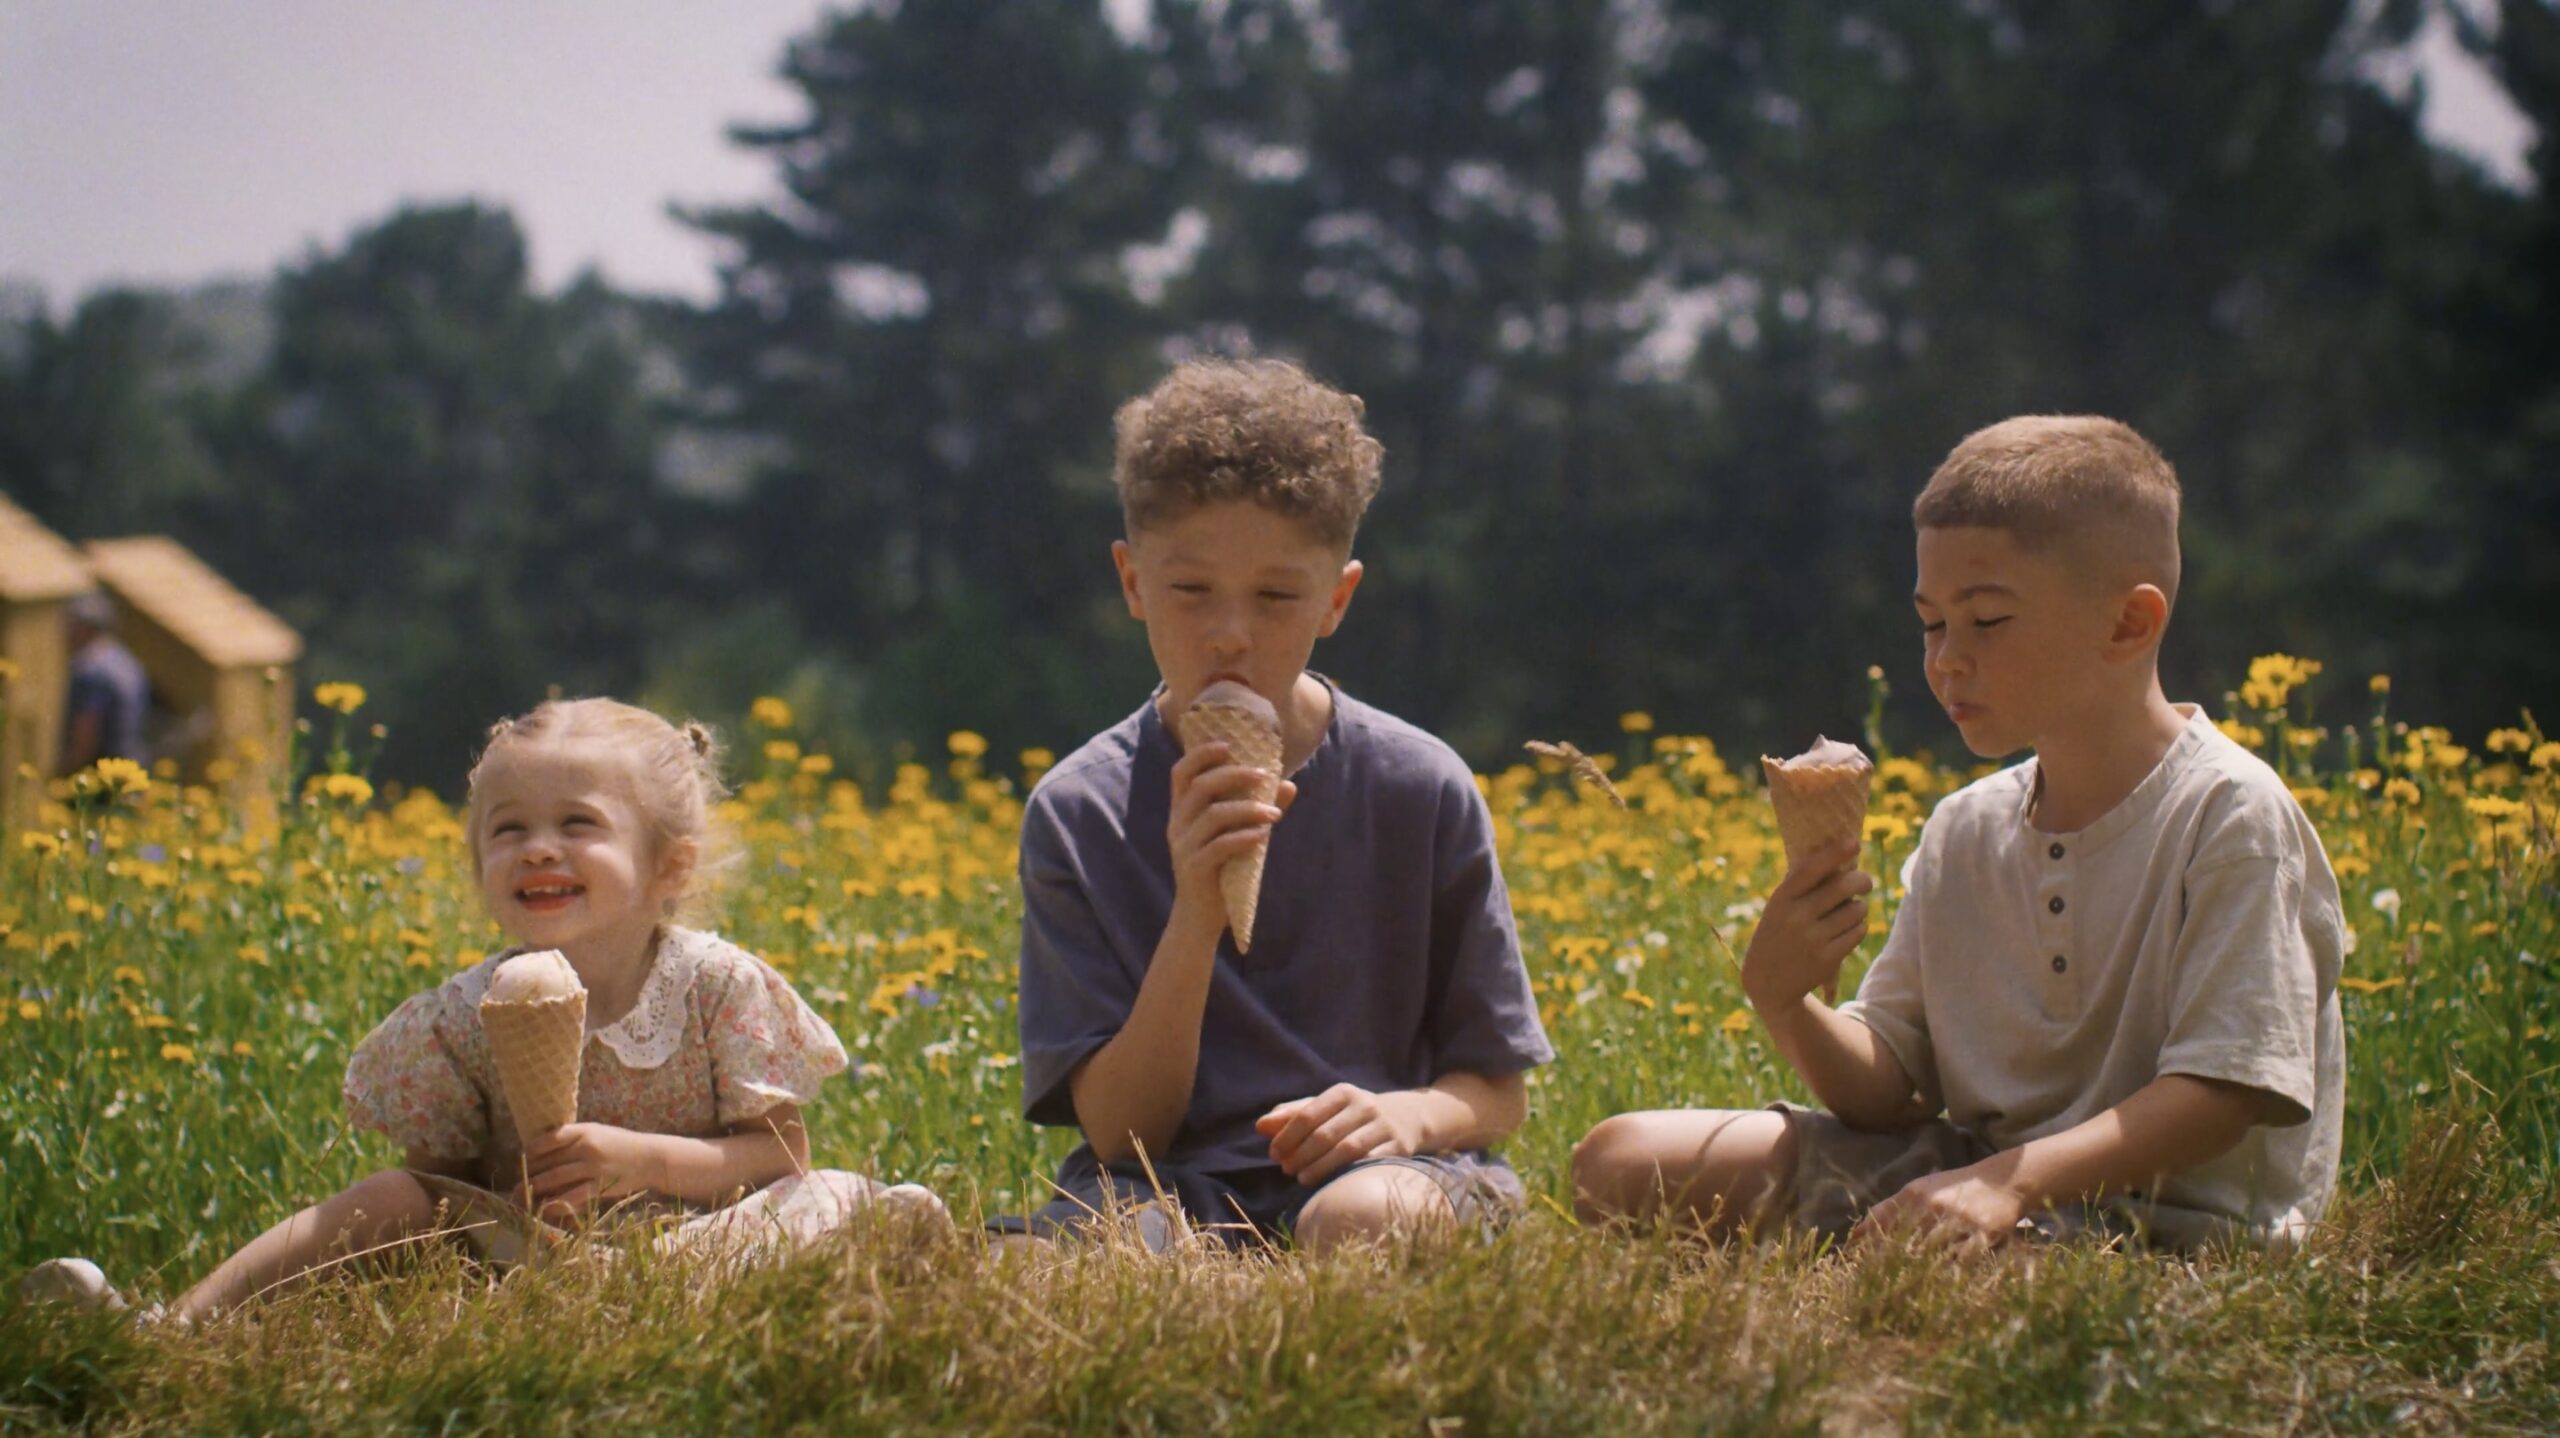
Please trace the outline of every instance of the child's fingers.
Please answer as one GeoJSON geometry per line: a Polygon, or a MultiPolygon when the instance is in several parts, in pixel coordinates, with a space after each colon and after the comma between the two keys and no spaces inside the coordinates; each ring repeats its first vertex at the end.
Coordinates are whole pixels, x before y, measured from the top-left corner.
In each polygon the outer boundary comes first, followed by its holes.
{"type": "Polygon", "coordinates": [[[1337,1086],[1304,1102],[1272,1138],[1270,1150],[1275,1161],[1287,1168],[1289,1159],[1317,1127],[1334,1117],[1349,1103],[1350,1095],[1337,1086]]]}
{"type": "Polygon", "coordinates": [[[1276,1133],[1303,1104],[1305,1100],[1291,1100],[1275,1107],[1255,1121],[1256,1132],[1266,1136],[1276,1133]]]}
{"type": "Polygon", "coordinates": [[[1332,1145],[1329,1150],[1319,1155],[1298,1173],[1297,1178],[1302,1185],[1312,1188],[1325,1183],[1349,1167],[1374,1153],[1385,1140],[1386,1132],[1382,1124],[1373,1121],[1360,1126],[1332,1145]]]}
{"type": "Polygon", "coordinates": [[[1297,787],[1293,781],[1283,779],[1279,784],[1274,803],[1284,814],[1293,804],[1298,792],[1297,787]]]}
{"type": "Polygon", "coordinates": [[[1773,895],[1795,896],[1807,893],[1844,870],[1853,871],[1861,849],[1855,841],[1844,840],[1833,845],[1813,851],[1788,869],[1773,895]]]}
{"type": "Polygon", "coordinates": [[[1183,753],[1172,770],[1174,793],[1178,796],[1204,773],[1227,762],[1231,756],[1231,751],[1223,741],[1212,740],[1183,753]]]}
{"type": "Polygon", "coordinates": [[[1303,1184],[1317,1183],[1365,1154],[1376,1141],[1374,1136],[1366,1147],[1357,1140],[1375,1126],[1374,1117],[1355,1109],[1347,1109],[1315,1129],[1283,1166],[1285,1171],[1293,1172],[1303,1184]]]}

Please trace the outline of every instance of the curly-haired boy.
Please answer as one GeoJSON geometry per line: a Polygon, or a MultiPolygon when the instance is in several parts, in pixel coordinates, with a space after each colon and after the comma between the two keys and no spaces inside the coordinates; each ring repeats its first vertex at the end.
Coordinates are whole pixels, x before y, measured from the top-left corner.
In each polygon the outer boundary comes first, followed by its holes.
{"type": "Polygon", "coordinates": [[[1158,1242],[1199,1224],[1235,1242],[1290,1234],[1310,1249],[1410,1229],[1496,1224],[1520,1206],[1519,1179],[1488,1151],[1525,1117],[1525,1070],[1551,1058],[1523,967],[1486,808],[1467,767],[1442,741],[1360,702],[1306,667],[1316,641],[1336,631],[1364,574],[1350,544],[1378,484],[1382,447],[1362,429],[1362,404],[1285,362],[1188,362],[1118,414],[1116,476],[1127,532],[1111,549],[1129,614],[1143,622],[1163,682],[1136,712],[1059,762],[1030,796],[1023,826],[1020,1012],[1026,1115],[1036,1123],[1079,1126],[1086,1140],[1057,1173],[1058,1197],[1028,1219],[997,1220],[999,1230],[1054,1236],[1131,1199],[1172,1198],[1175,1213],[1150,1203],[1139,1231],[1158,1242]],[[1278,713],[1285,780],[1271,804],[1252,797],[1259,775],[1217,741],[1183,750],[1174,721],[1203,689],[1224,680],[1248,686],[1278,713]],[[1228,860],[1268,843],[1250,956],[1228,941],[1219,874],[1228,860]]]}

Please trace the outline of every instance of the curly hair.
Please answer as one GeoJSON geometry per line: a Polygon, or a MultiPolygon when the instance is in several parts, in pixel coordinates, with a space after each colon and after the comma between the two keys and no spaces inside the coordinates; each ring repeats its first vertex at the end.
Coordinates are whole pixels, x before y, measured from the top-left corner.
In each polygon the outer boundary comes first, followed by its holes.
{"type": "Polygon", "coordinates": [[[490,801],[484,780],[503,754],[540,745],[592,742],[616,755],[627,772],[628,794],[660,845],[690,841],[698,850],[687,889],[676,901],[678,912],[690,917],[707,917],[717,876],[737,854],[737,842],[720,819],[719,806],[729,793],[721,774],[721,747],[713,731],[698,722],[674,723],[648,710],[604,697],[546,701],[530,712],[496,722],[468,778],[466,831],[474,871],[481,865],[483,817],[490,801]]]}
{"type": "Polygon", "coordinates": [[[1974,432],[1950,453],[1913,504],[1918,529],[1976,527],[2002,530],[2024,549],[2037,552],[2069,547],[2089,572],[2156,584],[2173,603],[2180,579],[2179,525],[2182,493],[2174,469],[2158,449],[2131,427],[2103,416],[2019,416],[1974,432]]]}
{"type": "Polygon", "coordinates": [[[1116,415],[1115,481],[1130,534],[1163,525],[1208,505],[1242,498],[1300,521],[1316,537],[1347,554],[1361,519],[1379,487],[1383,447],[1362,428],[1362,400],[1321,383],[1295,364],[1273,360],[1195,360],[1181,364],[1145,395],[1126,403],[1116,415]]]}

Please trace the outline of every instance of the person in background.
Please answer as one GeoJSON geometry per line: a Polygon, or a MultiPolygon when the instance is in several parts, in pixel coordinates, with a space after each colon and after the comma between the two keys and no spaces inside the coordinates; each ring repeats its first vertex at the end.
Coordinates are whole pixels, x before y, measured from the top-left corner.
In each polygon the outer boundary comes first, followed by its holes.
{"type": "Polygon", "coordinates": [[[147,763],[142,731],[150,699],[150,683],[142,665],[116,635],[117,608],[105,593],[93,591],[71,599],[66,614],[70,654],[68,694],[60,772],[71,775],[111,756],[147,763]]]}

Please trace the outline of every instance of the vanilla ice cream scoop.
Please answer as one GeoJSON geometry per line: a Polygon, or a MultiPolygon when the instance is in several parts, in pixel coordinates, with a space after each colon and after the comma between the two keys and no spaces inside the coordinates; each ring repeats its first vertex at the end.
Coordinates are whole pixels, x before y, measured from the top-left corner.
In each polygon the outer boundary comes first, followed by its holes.
{"type": "Polygon", "coordinates": [[[1239,710],[1254,716],[1276,733],[1281,725],[1276,708],[1260,694],[1236,680],[1219,680],[1203,688],[1193,701],[1193,708],[1211,706],[1239,710]]]}
{"type": "Polygon", "coordinates": [[[506,960],[498,967],[484,998],[485,1003],[521,1003],[560,999],[585,990],[574,968],[559,950],[527,952],[506,960]]]}
{"type": "Polygon", "coordinates": [[[576,1120],[585,1040],[586,990],[571,964],[559,951],[540,951],[513,956],[499,965],[478,1009],[507,1104],[521,1138],[529,1143],[535,1136],[576,1120]]]}

